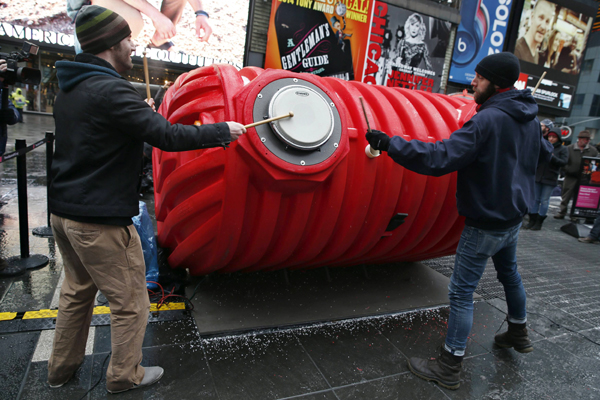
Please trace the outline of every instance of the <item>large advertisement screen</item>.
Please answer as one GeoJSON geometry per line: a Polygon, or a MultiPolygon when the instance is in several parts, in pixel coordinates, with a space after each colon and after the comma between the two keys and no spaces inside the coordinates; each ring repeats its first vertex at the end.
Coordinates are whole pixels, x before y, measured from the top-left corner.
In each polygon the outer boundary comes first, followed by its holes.
{"type": "Polygon", "coordinates": [[[449,75],[450,81],[462,84],[469,84],[475,76],[475,66],[487,55],[500,52],[503,50],[512,4],[512,0],[463,0],[461,8],[461,22],[457,30],[451,67],[449,75]]]}
{"type": "MultiPolygon", "coordinates": [[[[186,64],[199,65],[198,57],[231,63],[242,67],[249,5],[248,0],[229,0],[225,1],[203,0],[187,1],[147,0],[136,2],[121,0],[91,0],[92,4],[103,6],[117,12],[127,20],[131,28],[134,41],[141,48],[152,43],[152,48],[148,54],[148,58],[186,64]],[[201,9],[210,17],[208,18],[194,12],[201,9]]],[[[90,2],[82,0],[20,0],[0,2],[0,36],[5,36],[50,44],[65,46],[74,46],[74,26],[72,19],[83,5],[90,2]]]]}
{"type": "Polygon", "coordinates": [[[377,1],[375,7],[368,51],[368,56],[364,72],[363,82],[394,87],[399,87],[434,92],[438,92],[440,87],[445,56],[449,40],[451,23],[429,16],[377,1]]]}
{"type": "Polygon", "coordinates": [[[361,80],[369,32],[369,28],[374,0],[346,0],[342,1],[326,0],[273,0],[272,5],[265,62],[265,68],[271,68],[310,73],[322,76],[332,76],[347,80],[361,80]]]}
{"type": "Polygon", "coordinates": [[[526,87],[534,88],[543,73],[547,73],[545,79],[541,81],[539,89],[534,95],[539,104],[557,109],[570,110],[572,104],[570,100],[576,88],[581,65],[596,11],[593,7],[587,6],[576,1],[558,0],[525,0],[519,23],[517,37],[514,47],[514,53],[521,61],[521,72],[525,75],[520,79],[521,83],[527,81],[526,87]]]}

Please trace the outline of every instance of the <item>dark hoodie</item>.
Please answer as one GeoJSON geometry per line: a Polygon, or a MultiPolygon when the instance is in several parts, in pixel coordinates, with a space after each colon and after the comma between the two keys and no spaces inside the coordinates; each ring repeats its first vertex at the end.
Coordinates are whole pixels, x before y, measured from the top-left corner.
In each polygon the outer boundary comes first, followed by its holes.
{"type": "Polygon", "coordinates": [[[138,186],[142,167],[144,142],[166,151],[180,151],[222,146],[231,140],[228,125],[224,123],[199,126],[189,126],[170,123],[146,104],[132,85],[119,75],[110,63],[98,57],[85,53],[76,55],[75,62],[61,61],[56,63],[60,89],[55,103],[54,114],[56,129],[55,150],[51,171],[51,183],[49,191],[50,211],[58,215],[78,221],[122,225],[131,223],[130,217],[138,214],[138,186]]]}
{"type": "Polygon", "coordinates": [[[567,147],[563,146],[561,138],[559,137],[557,142],[553,144],[553,152],[549,161],[540,161],[536,173],[536,182],[548,185],[557,186],[560,169],[567,164],[569,155],[567,147]]]}
{"type": "Polygon", "coordinates": [[[540,124],[537,118],[538,107],[529,89],[521,90],[514,89],[493,96],[480,106],[478,113],[447,139],[433,143],[428,143],[415,140],[407,141],[399,136],[392,137],[388,154],[394,161],[408,169],[421,174],[438,176],[457,171],[457,206],[459,214],[466,217],[466,224],[481,229],[507,229],[520,223],[534,199],[534,179],[539,159],[548,160],[553,149],[542,136],[540,124]]]}

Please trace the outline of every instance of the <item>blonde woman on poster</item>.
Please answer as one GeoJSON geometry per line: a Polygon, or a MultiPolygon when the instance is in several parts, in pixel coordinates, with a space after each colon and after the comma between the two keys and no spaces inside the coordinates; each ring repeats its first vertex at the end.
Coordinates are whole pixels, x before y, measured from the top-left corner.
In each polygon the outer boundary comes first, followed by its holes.
{"type": "Polygon", "coordinates": [[[420,14],[414,13],[408,17],[403,30],[403,37],[400,37],[401,30],[398,31],[397,53],[400,60],[399,64],[408,65],[414,68],[419,68],[423,61],[425,64],[425,68],[429,70],[433,69],[429,56],[429,51],[427,45],[424,41],[427,29],[423,18],[420,14]]]}

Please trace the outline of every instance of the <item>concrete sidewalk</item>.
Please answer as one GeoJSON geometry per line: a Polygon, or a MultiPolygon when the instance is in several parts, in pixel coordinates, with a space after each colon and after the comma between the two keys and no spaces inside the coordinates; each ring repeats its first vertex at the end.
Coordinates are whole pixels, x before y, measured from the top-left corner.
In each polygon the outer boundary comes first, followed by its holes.
{"type": "MultiPolygon", "coordinates": [[[[408,357],[434,357],[444,337],[448,315],[447,305],[382,315],[274,329],[252,330],[243,334],[202,336],[191,313],[173,321],[149,323],[144,344],[144,365],[162,365],[166,374],[160,382],[146,389],[112,396],[106,392],[104,378],[110,347],[110,328],[106,325],[96,326],[92,331],[84,363],[74,378],[62,388],[50,390],[46,383],[47,365],[53,329],[11,331],[7,321],[0,321],[0,349],[4,362],[0,364],[0,397],[8,399],[96,399],[100,398],[203,399],[304,399],[596,399],[600,398],[600,245],[582,244],[559,230],[565,222],[549,217],[541,231],[521,231],[518,252],[519,267],[528,295],[529,327],[535,350],[530,355],[494,348],[493,337],[503,323],[506,309],[500,284],[496,282],[493,266],[489,264],[477,291],[481,298],[475,305],[474,325],[470,336],[460,390],[450,391],[417,378],[409,372],[406,363],[408,357]]],[[[0,313],[55,308],[63,263],[51,239],[42,239],[29,235],[31,252],[47,255],[50,259],[49,265],[16,278],[0,279],[0,313]]],[[[14,164],[12,160],[2,166],[0,195],[5,204],[0,209],[0,254],[5,257],[19,255],[17,196],[14,164]]],[[[28,154],[29,229],[46,224],[45,158],[43,148],[28,154]]],[[[257,275],[220,275],[219,281],[246,294],[265,309],[285,313],[285,308],[268,302],[274,295],[265,286],[259,291],[250,291],[257,275]]],[[[18,134],[32,143],[42,138],[45,130],[52,130],[52,118],[26,114],[26,123],[9,130],[9,152],[18,134]]],[[[453,256],[422,262],[441,278],[451,276],[453,256]]],[[[201,309],[207,297],[198,297],[194,305],[201,309]]],[[[553,199],[550,214],[556,211],[557,199],[553,199]]]]}

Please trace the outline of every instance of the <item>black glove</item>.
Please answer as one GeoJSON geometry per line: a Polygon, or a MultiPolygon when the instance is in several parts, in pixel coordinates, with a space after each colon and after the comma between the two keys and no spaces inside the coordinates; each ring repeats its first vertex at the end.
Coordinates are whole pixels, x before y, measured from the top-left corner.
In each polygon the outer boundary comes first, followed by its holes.
{"type": "Polygon", "coordinates": [[[390,143],[390,137],[385,133],[381,131],[377,130],[372,130],[366,132],[366,138],[370,145],[372,149],[377,150],[384,151],[388,151],[390,143]]]}
{"type": "Polygon", "coordinates": [[[8,108],[6,109],[0,109],[0,124],[8,124],[15,119],[15,112],[12,108],[8,108]]]}

